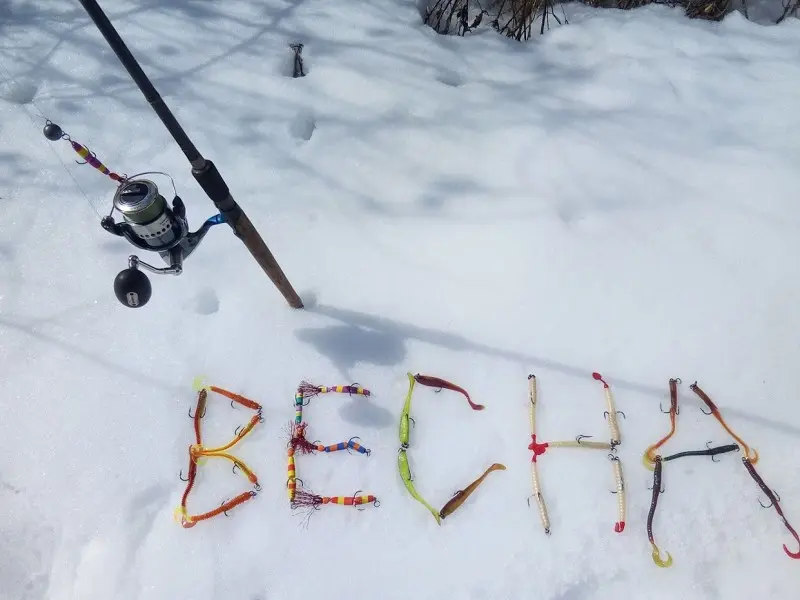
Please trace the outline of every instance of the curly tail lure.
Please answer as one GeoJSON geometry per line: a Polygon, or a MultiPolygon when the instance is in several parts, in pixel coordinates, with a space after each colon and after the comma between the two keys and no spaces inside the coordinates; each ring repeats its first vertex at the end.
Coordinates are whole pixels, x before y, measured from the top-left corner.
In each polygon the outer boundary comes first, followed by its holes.
{"type": "Polygon", "coordinates": [[[409,381],[409,387],[404,402],[399,425],[399,435],[400,447],[398,451],[398,472],[409,494],[429,511],[438,524],[458,509],[486,478],[490,472],[507,469],[503,464],[495,463],[488,468],[483,474],[464,489],[457,491],[451,499],[440,510],[436,509],[422,497],[414,485],[408,457],[408,450],[410,446],[410,424],[412,420],[410,416],[412,395],[416,384],[437,388],[437,390],[446,389],[458,392],[464,396],[473,410],[483,410],[485,407],[472,401],[467,391],[463,388],[441,378],[418,374],[414,375],[409,372],[407,376],[409,381]]]}
{"type": "Polygon", "coordinates": [[[361,495],[357,493],[351,496],[323,496],[304,489],[298,490],[296,456],[300,454],[331,453],[346,450],[369,456],[372,451],[358,442],[359,437],[353,437],[348,440],[326,445],[316,441],[310,442],[306,436],[308,423],[303,421],[303,407],[310,403],[311,398],[324,394],[334,393],[370,397],[372,394],[370,390],[356,384],[350,385],[320,386],[303,380],[298,387],[294,396],[295,418],[290,427],[290,439],[287,445],[287,490],[290,508],[310,507],[318,510],[322,505],[332,504],[346,506],[359,506],[370,503],[377,508],[380,504],[376,496],[369,494],[361,495]]]}
{"type": "MultiPolygon", "coordinates": [[[[769,488],[756,470],[752,460],[745,455],[742,459],[743,464],[751,476],[772,504],[765,506],[762,503],[762,507],[767,508],[774,507],[782,523],[800,546],[800,537],[796,531],[790,524],[786,518],[780,505],[778,496],[769,488]]],[[[800,559],[800,549],[796,552],[792,552],[785,543],[783,547],[784,552],[791,558],[796,559],[800,559]]]]}
{"type": "Polygon", "coordinates": [[[175,510],[175,517],[185,529],[193,527],[199,522],[221,514],[225,514],[233,508],[255,497],[261,489],[257,476],[242,460],[226,452],[251,432],[256,424],[263,422],[261,405],[245,397],[216,386],[206,384],[198,377],[194,383],[194,388],[198,393],[197,403],[194,415],[188,414],[193,420],[195,436],[195,443],[189,446],[189,464],[186,487],[182,497],[180,506],[175,510]],[[204,513],[192,515],[188,513],[187,504],[188,498],[195,484],[198,466],[205,458],[223,458],[233,463],[233,471],[240,470],[254,486],[254,490],[242,493],[232,499],[222,503],[218,508],[204,513]],[[228,398],[233,406],[234,402],[256,411],[256,413],[244,427],[237,428],[234,438],[228,443],[218,447],[209,448],[203,445],[201,426],[201,419],[205,417],[209,392],[214,392],[228,398]]]}
{"type": "Polygon", "coordinates": [[[673,561],[671,555],[666,551],[666,560],[662,559],[660,550],[654,541],[654,537],[652,531],[652,524],[656,509],[659,495],[662,493],[662,459],[660,455],[656,455],[654,461],[653,493],[650,507],[647,519],[647,532],[652,552],[652,559],[657,566],[665,568],[671,566],[673,561]]]}
{"type": "Polygon", "coordinates": [[[618,504],[618,518],[613,528],[616,532],[620,533],[625,529],[626,508],[625,489],[621,461],[615,454],[617,448],[621,443],[621,435],[617,418],[617,414],[625,414],[617,411],[609,386],[599,373],[593,373],[593,378],[603,384],[607,409],[604,414],[608,421],[610,437],[609,442],[601,442],[585,441],[586,435],[578,435],[574,440],[541,442],[537,439],[535,414],[537,403],[537,383],[535,375],[528,374],[529,398],[529,414],[531,441],[527,448],[533,452],[531,460],[531,472],[533,496],[538,504],[541,521],[546,535],[550,535],[551,529],[547,507],[541,490],[541,486],[537,463],[538,457],[544,454],[548,448],[578,448],[602,450],[606,451],[611,461],[616,488],[613,493],[617,494],[618,504]]]}

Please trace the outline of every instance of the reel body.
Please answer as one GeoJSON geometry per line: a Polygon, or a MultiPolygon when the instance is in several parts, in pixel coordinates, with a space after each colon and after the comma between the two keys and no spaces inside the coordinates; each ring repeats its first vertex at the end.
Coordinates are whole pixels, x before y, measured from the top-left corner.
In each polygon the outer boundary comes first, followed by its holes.
{"type": "Polygon", "coordinates": [[[158,253],[165,263],[165,267],[157,267],[141,260],[135,255],[129,256],[129,267],[118,274],[114,282],[115,294],[120,302],[129,307],[140,307],[147,303],[151,295],[151,286],[147,275],[138,269],[143,268],[153,273],[180,275],[183,269],[183,262],[196,248],[211,226],[223,222],[221,215],[212,216],[195,232],[190,233],[184,203],[176,193],[171,208],[155,183],[147,179],[126,179],[119,187],[114,195],[112,213],[116,209],[122,216],[122,221],[116,222],[111,214],[101,219],[101,225],[106,231],[126,239],[137,248],[158,253]]]}

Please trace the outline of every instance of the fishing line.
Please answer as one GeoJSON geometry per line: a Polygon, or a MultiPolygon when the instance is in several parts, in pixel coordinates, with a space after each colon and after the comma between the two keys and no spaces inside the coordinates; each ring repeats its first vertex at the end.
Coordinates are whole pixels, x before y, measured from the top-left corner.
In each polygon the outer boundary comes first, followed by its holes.
{"type": "MultiPolygon", "coordinates": [[[[56,157],[59,162],[98,218],[102,218],[102,215],[92,203],[88,195],[68,168],[64,160],[55,149],[52,144],[48,142],[47,146],[56,157]]],[[[19,106],[25,113],[35,128],[39,128],[40,125],[24,103],[9,101],[9,103],[19,106]]],[[[9,83],[19,87],[19,83],[0,61],[0,70],[9,83]]],[[[46,123],[48,119],[32,97],[30,102],[39,114],[39,117],[46,123]]],[[[9,84],[12,95],[14,91],[9,84]]]]}

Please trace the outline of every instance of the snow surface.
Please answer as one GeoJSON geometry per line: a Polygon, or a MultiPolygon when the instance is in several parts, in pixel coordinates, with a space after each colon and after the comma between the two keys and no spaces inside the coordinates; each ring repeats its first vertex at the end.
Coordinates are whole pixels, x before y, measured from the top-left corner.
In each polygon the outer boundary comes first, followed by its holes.
{"type": "MultiPolygon", "coordinates": [[[[800,572],[780,546],[796,547],[773,511],[758,507],[759,490],[734,454],[668,463],[654,528],[657,543],[675,558],[670,570],[653,565],[645,528],[652,475],[640,463],[643,450],[667,431],[667,380],[679,376],[682,409],[670,452],[732,441],[687,388],[695,379],[717,402],[732,428],[762,455],[757,470],[780,495],[787,518],[800,528],[800,413],[796,399],[800,343],[797,191],[800,186],[800,21],[765,27],[734,13],[719,24],[687,20],[680,9],[653,6],[627,12],[566,6],[569,23],[521,45],[485,28],[465,38],[439,36],[422,24],[416,4],[407,0],[103,1],[109,16],[201,151],[215,162],[307,304],[303,312],[290,309],[225,225],[213,228],[180,277],[152,276],[154,295],[147,308],[126,310],[113,297],[112,282],[132,248],[100,229],[98,215],[109,211],[113,182],[75,160],[69,145],[44,140],[40,111],[120,173],[163,169],[174,176],[194,228],[213,212],[186,161],[77,2],[17,1],[0,3],[0,382],[0,599],[94,600],[439,599],[789,598],[797,594],[800,572]],[[263,403],[265,420],[234,452],[257,471],[264,492],[231,513],[183,530],[172,518],[182,494],[196,375],[263,403]],[[326,396],[306,407],[310,437],[332,442],[358,435],[373,455],[299,457],[298,472],[310,488],[329,494],[375,493],[379,508],[325,507],[307,521],[287,506],[285,448],[295,386],[304,378],[325,385],[359,382],[375,392],[370,400],[326,396]],[[602,387],[590,377],[594,369],[606,376],[620,410],[629,519],[624,534],[613,533],[616,509],[611,471],[603,454],[555,449],[539,462],[554,533],[546,538],[530,496],[527,373],[539,379],[538,431],[545,440],[607,435],[602,387]],[[406,492],[396,470],[397,427],[409,371],[438,375],[464,386],[487,410],[473,413],[458,395],[416,389],[410,460],[420,493],[438,507],[495,461],[504,463],[441,528],[406,492]],[[303,41],[308,77],[290,78],[293,41],[303,41]]],[[[203,465],[189,506],[201,512],[248,488],[226,463],[203,465]]],[[[204,424],[208,441],[226,440],[250,415],[213,395],[204,424]]]]}

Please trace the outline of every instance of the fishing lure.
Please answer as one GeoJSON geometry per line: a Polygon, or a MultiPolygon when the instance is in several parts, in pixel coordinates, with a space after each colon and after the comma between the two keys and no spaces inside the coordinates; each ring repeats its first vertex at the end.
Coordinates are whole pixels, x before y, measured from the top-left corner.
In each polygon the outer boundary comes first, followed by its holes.
{"type": "MultiPolygon", "coordinates": [[[[763,492],[771,502],[770,506],[765,506],[759,501],[763,508],[767,508],[774,507],[779,517],[784,525],[794,538],[800,545],[800,537],[796,531],[789,523],[785,516],[781,507],[777,496],[767,485],[755,469],[753,461],[746,456],[741,458],[744,466],[763,492]]],[[[791,552],[785,543],[783,547],[785,553],[791,558],[796,559],[800,559],[800,550],[797,552],[791,552]]]]}
{"type": "Polygon", "coordinates": [[[735,451],[739,451],[739,446],[735,444],[724,445],[715,447],[710,447],[710,441],[705,450],[686,451],[663,457],[662,460],[664,462],[688,456],[711,456],[713,461],[717,462],[714,457],[718,455],[735,451]]]}
{"type": "Polygon", "coordinates": [[[647,532],[652,551],[652,559],[657,566],[666,568],[671,566],[673,561],[671,555],[665,551],[667,558],[665,562],[660,556],[660,551],[654,540],[652,529],[652,524],[656,509],[659,495],[662,493],[662,459],[660,455],[656,455],[654,461],[653,493],[650,507],[647,519],[647,532]]]}
{"type": "MultiPolygon", "coordinates": [[[[541,521],[546,535],[550,535],[551,530],[547,507],[541,491],[541,486],[537,464],[537,459],[551,447],[596,449],[609,452],[609,457],[614,456],[612,463],[614,477],[618,489],[613,493],[618,494],[618,518],[614,526],[616,532],[621,533],[624,529],[626,504],[622,474],[621,460],[613,454],[621,442],[621,437],[616,417],[622,411],[617,411],[608,385],[602,378],[599,373],[593,373],[593,377],[604,384],[607,410],[604,414],[608,420],[610,435],[610,442],[601,442],[583,441],[591,436],[579,435],[572,441],[561,441],[541,442],[537,440],[535,413],[537,402],[537,390],[536,377],[532,374],[528,374],[529,390],[529,416],[531,436],[531,442],[527,448],[533,452],[531,460],[531,471],[533,494],[538,503],[541,521]]],[[[530,506],[530,497],[527,502],[530,506]]]]}
{"type": "Polygon", "coordinates": [[[489,473],[495,470],[504,470],[505,466],[498,463],[493,464],[484,474],[463,490],[458,491],[454,496],[442,509],[438,511],[429,504],[416,489],[410,469],[408,457],[408,450],[410,446],[410,424],[412,420],[410,416],[411,404],[414,388],[417,383],[430,387],[455,391],[464,395],[473,410],[482,410],[485,406],[474,403],[466,390],[441,378],[419,374],[413,375],[407,372],[409,387],[405,398],[398,429],[400,445],[398,452],[398,472],[409,494],[429,511],[439,525],[446,516],[452,514],[483,481],[489,473]]]}
{"type": "Polygon", "coordinates": [[[46,138],[51,141],[65,140],[70,144],[72,148],[85,162],[80,164],[88,164],[107,176],[119,184],[123,183],[127,178],[116,173],[107,168],[102,162],[97,159],[96,155],[85,146],[71,139],[58,125],[47,119],[43,131],[46,138]]]}
{"type": "Polygon", "coordinates": [[[465,489],[457,491],[454,495],[442,508],[439,512],[440,519],[444,519],[458,509],[486,478],[491,472],[499,470],[506,470],[505,465],[498,463],[494,463],[488,468],[487,468],[481,476],[467,486],[465,489]]]}
{"type": "Polygon", "coordinates": [[[472,401],[468,392],[461,387],[443,379],[436,377],[426,375],[416,374],[413,377],[417,383],[425,386],[455,391],[462,394],[466,399],[470,406],[474,410],[483,410],[486,406],[477,404],[472,401]]]}
{"type": "Polygon", "coordinates": [[[181,499],[181,503],[175,512],[175,517],[185,529],[192,527],[198,522],[209,519],[220,514],[225,514],[233,508],[255,497],[261,488],[256,475],[242,460],[226,452],[252,431],[256,424],[263,422],[262,409],[261,405],[245,397],[216,386],[208,386],[198,378],[194,381],[194,388],[198,395],[194,416],[189,410],[189,415],[192,419],[195,435],[195,443],[189,446],[189,466],[186,480],[187,485],[181,499]],[[223,458],[233,463],[233,471],[240,470],[254,487],[254,491],[245,492],[226,502],[214,510],[194,515],[188,513],[187,502],[196,480],[198,466],[201,460],[207,458],[223,458]],[[234,438],[228,443],[214,448],[204,447],[202,439],[201,420],[206,414],[209,390],[229,398],[232,406],[234,402],[257,411],[246,426],[237,428],[234,438]]]}
{"type": "Polygon", "coordinates": [[[319,442],[310,442],[306,436],[308,423],[303,421],[303,407],[309,403],[311,398],[323,394],[335,393],[368,397],[372,395],[371,391],[359,385],[354,384],[350,385],[320,386],[303,380],[297,388],[294,396],[295,414],[294,422],[290,424],[290,438],[287,444],[287,491],[290,508],[311,507],[318,510],[321,505],[333,504],[347,506],[359,506],[370,503],[376,507],[381,504],[374,495],[332,496],[323,496],[309,491],[297,489],[297,469],[296,458],[297,454],[331,453],[344,450],[357,452],[369,456],[372,451],[358,442],[360,438],[353,437],[346,441],[326,445],[319,442]]]}
{"type": "Polygon", "coordinates": [[[607,455],[612,464],[616,485],[616,489],[613,493],[617,495],[618,505],[618,519],[614,527],[616,533],[623,533],[626,522],[626,508],[625,487],[622,470],[621,461],[619,457],[613,454],[607,455]]]}
{"type": "Polygon", "coordinates": [[[744,457],[753,465],[757,464],[759,456],[757,451],[753,450],[739,437],[732,431],[723,418],[717,406],[705,392],[699,387],[695,381],[690,387],[708,407],[710,411],[707,415],[713,415],[722,426],[739,444],[744,450],[744,457]]]}
{"type": "Polygon", "coordinates": [[[619,414],[625,418],[625,414],[621,411],[617,411],[614,402],[613,397],[610,390],[610,386],[604,380],[600,373],[594,372],[592,377],[603,384],[607,408],[604,414],[608,422],[611,436],[611,444],[613,448],[621,443],[621,435],[618,423],[617,416],[619,414]]]}
{"type": "Polygon", "coordinates": [[[664,437],[654,444],[648,447],[644,454],[643,461],[645,467],[652,471],[655,463],[655,452],[668,441],[676,433],[676,418],[679,413],[677,389],[677,385],[683,382],[677,378],[672,378],[669,380],[670,400],[670,407],[669,411],[661,411],[669,414],[671,426],[669,431],[664,437]]]}
{"type": "MultiPolygon", "coordinates": [[[[551,535],[549,517],[545,501],[542,494],[537,465],[537,454],[535,450],[531,462],[531,471],[533,495],[536,499],[538,504],[541,521],[546,535],[551,535]]],[[[529,419],[532,442],[528,449],[536,445],[535,411],[537,402],[537,393],[536,378],[534,374],[528,374],[529,390],[529,419]]],[[[530,497],[527,502],[530,506],[530,497]]]]}

